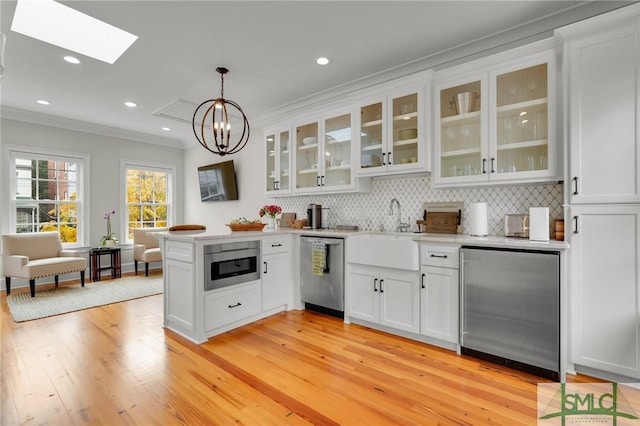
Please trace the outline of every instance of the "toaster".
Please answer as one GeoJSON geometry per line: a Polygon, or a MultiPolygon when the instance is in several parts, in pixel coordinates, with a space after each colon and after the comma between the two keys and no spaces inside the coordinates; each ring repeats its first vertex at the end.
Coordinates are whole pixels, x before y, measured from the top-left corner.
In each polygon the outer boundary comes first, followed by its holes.
{"type": "Polygon", "coordinates": [[[505,214],[504,229],[505,237],[529,238],[529,214],[505,214]]]}

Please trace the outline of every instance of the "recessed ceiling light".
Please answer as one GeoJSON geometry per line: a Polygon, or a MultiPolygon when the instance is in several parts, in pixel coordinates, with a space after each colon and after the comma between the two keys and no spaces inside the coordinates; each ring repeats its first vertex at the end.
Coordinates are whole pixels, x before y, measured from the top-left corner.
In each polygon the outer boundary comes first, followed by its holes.
{"type": "Polygon", "coordinates": [[[171,128],[167,127],[162,127],[162,130],[165,131],[171,131],[171,128]]]}
{"type": "Polygon", "coordinates": [[[326,65],[330,63],[330,59],[326,57],[320,57],[316,59],[316,63],[319,65],[326,65]]]}
{"type": "Polygon", "coordinates": [[[131,101],[127,101],[123,103],[125,104],[123,105],[125,105],[130,108],[134,108],[137,107],[137,103],[131,101]]]}
{"type": "Polygon", "coordinates": [[[67,62],[73,64],[79,64],[82,62],[77,58],[73,56],[67,55],[62,58],[67,62]]]}
{"type": "Polygon", "coordinates": [[[57,2],[52,0],[18,0],[11,28],[14,31],[39,40],[112,64],[137,40],[137,36],[57,2]]]}
{"type": "Polygon", "coordinates": [[[39,99],[41,100],[37,100],[36,102],[41,105],[50,105],[50,102],[45,100],[39,99]]]}

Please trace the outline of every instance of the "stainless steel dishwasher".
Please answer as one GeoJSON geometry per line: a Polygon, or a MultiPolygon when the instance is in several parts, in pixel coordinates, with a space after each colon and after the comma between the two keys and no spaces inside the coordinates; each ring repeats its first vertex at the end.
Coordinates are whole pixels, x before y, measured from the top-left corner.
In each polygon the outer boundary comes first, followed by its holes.
{"type": "Polygon", "coordinates": [[[321,312],[342,318],[344,317],[344,238],[302,236],[300,242],[300,279],[301,299],[305,304],[305,308],[321,312]]]}
{"type": "Polygon", "coordinates": [[[461,339],[462,353],[482,358],[556,380],[560,377],[560,257],[558,252],[502,249],[463,246],[461,250],[461,306],[462,316],[461,339]]]}

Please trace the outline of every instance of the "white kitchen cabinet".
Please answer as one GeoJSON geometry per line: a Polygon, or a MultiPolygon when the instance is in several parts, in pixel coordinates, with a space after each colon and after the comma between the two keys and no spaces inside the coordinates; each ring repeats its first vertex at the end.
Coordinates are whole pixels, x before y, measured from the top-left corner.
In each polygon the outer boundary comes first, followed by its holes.
{"type": "Polygon", "coordinates": [[[426,145],[424,135],[425,131],[424,88],[420,87],[413,87],[409,89],[399,90],[360,103],[358,122],[359,134],[358,143],[359,161],[357,175],[362,176],[373,176],[403,173],[414,171],[426,171],[426,145]]]}
{"type": "Polygon", "coordinates": [[[353,143],[352,113],[350,109],[340,111],[333,111],[319,120],[315,119],[303,120],[296,126],[294,142],[295,150],[294,160],[295,168],[295,184],[294,193],[300,194],[307,193],[352,191],[356,189],[356,182],[352,165],[353,143]]]}
{"type": "Polygon", "coordinates": [[[420,302],[420,333],[425,336],[441,340],[457,346],[459,339],[459,246],[431,244],[422,244],[420,249],[421,253],[421,279],[420,302]]]}
{"type": "Polygon", "coordinates": [[[267,311],[291,303],[292,297],[292,278],[291,235],[282,235],[275,237],[266,237],[262,239],[262,261],[263,265],[262,276],[262,310],[267,311]]]}
{"type": "Polygon", "coordinates": [[[556,136],[556,63],[553,51],[549,50],[525,57],[491,65],[477,70],[473,63],[441,72],[434,82],[435,100],[434,152],[433,175],[434,187],[465,186],[476,184],[551,181],[558,179],[558,150],[556,136]],[[476,69],[471,72],[462,72],[468,69],[476,69]]]}
{"type": "Polygon", "coordinates": [[[587,25],[572,27],[560,32],[566,40],[565,49],[566,84],[568,88],[569,130],[568,134],[569,142],[570,169],[565,179],[571,204],[640,202],[640,145],[639,141],[640,77],[640,29],[636,17],[627,21],[611,23],[607,29],[594,30],[587,25]]]}
{"type": "Polygon", "coordinates": [[[196,316],[196,295],[194,265],[194,244],[185,242],[167,241],[163,248],[164,263],[163,268],[165,298],[164,299],[165,306],[164,325],[188,335],[197,331],[196,316]]]}
{"type": "Polygon", "coordinates": [[[274,129],[265,131],[265,153],[266,167],[265,192],[267,196],[280,195],[284,195],[290,193],[291,189],[291,136],[291,129],[287,127],[285,128],[274,129]]]}
{"type": "Polygon", "coordinates": [[[204,296],[204,327],[207,332],[247,319],[260,314],[261,310],[261,290],[259,280],[251,283],[235,285],[220,289],[207,292],[204,296]]]}
{"type": "Polygon", "coordinates": [[[416,272],[350,264],[348,269],[347,278],[348,300],[346,317],[356,318],[407,332],[418,333],[420,328],[419,319],[420,319],[419,290],[418,276],[416,272]]]}
{"type": "Polygon", "coordinates": [[[636,379],[640,379],[640,274],[638,262],[640,258],[640,205],[595,205],[591,206],[574,206],[570,207],[571,223],[568,229],[571,247],[570,254],[571,281],[569,295],[571,318],[571,360],[578,370],[583,366],[636,379]]]}

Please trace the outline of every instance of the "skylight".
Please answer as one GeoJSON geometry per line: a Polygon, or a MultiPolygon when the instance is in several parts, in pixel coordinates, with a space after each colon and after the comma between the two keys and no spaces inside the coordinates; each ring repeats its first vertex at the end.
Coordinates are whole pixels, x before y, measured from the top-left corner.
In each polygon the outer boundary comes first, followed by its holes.
{"type": "Polygon", "coordinates": [[[138,37],[125,31],[66,6],[52,0],[18,0],[11,30],[45,42],[112,64],[133,44],[138,37]]]}

